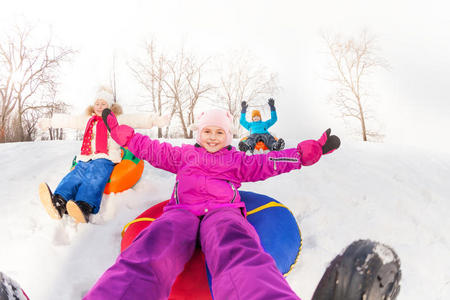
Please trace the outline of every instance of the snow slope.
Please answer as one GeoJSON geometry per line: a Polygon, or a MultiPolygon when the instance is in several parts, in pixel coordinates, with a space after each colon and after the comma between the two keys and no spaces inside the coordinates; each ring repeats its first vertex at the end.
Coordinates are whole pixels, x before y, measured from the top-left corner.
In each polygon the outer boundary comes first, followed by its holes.
{"type": "MultiPolygon", "coordinates": [[[[269,195],[287,205],[295,214],[303,234],[303,248],[299,261],[287,280],[302,299],[310,299],[316,285],[330,260],[355,239],[366,238],[377,240],[392,246],[401,258],[403,275],[399,299],[450,299],[450,219],[448,215],[450,211],[450,159],[447,153],[395,145],[351,142],[343,140],[341,149],[322,158],[318,164],[261,182],[244,184],[241,189],[269,195]]],[[[46,181],[53,190],[69,168],[73,157],[81,146],[79,141],[49,141],[43,142],[0,144],[0,212],[0,270],[19,282],[32,300],[78,300],[114,261],[119,252],[122,227],[147,208],[169,198],[174,182],[174,175],[154,168],[146,163],[143,177],[133,189],[104,197],[100,213],[92,218],[89,224],[76,224],[67,217],[60,221],[52,220],[47,216],[38,199],[37,188],[40,181],[46,181]]],[[[182,140],[172,140],[172,144],[180,144],[182,140]]],[[[295,146],[293,141],[287,146],[295,146]]]]}

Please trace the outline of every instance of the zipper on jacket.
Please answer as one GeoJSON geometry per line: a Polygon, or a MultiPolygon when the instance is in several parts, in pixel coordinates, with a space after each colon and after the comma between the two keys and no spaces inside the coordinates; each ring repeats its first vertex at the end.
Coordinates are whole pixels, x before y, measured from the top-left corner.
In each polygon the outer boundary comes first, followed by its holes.
{"type": "Polygon", "coordinates": [[[274,170],[276,170],[276,162],[287,162],[294,163],[298,162],[298,160],[297,158],[287,157],[283,157],[277,158],[273,157],[269,157],[269,160],[272,160],[274,163],[274,170]]]}
{"type": "Polygon", "coordinates": [[[174,195],[175,197],[176,204],[181,204],[179,203],[178,194],[178,186],[179,182],[177,180],[175,187],[174,195]]]}
{"type": "Polygon", "coordinates": [[[229,181],[227,181],[231,187],[233,191],[233,197],[231,201],[231,203],[233,203],[237,195],[237,191],[233,184],[229,181]]]}

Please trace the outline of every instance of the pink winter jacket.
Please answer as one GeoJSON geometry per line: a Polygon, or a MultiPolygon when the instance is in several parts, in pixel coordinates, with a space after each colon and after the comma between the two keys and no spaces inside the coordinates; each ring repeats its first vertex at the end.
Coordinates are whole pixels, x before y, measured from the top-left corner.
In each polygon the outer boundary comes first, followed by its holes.
{"type": "Polygon", "coordinates": [[[147,136],[136,133],[130,141],[128,148],[136,157],[146,160],[155,167],[177,174],[175,186],[170,200],[165,209],[181,208],[188,209],[198,216],[203,215],[210,210],[221,207],[244,207],[244,203],[240,201],[238,190],[242,182],[249,182],[263,180],[279,174],[288,172],[294,169],[300,169],[302,165],[299,152],[296,148],[249,156],[242,152],[230,147],[224,148],[215,153],[209,153],[203,147],[191,145],[173,146],[168,143],[161,143],[157,140],[152,140],[147,136]]]}

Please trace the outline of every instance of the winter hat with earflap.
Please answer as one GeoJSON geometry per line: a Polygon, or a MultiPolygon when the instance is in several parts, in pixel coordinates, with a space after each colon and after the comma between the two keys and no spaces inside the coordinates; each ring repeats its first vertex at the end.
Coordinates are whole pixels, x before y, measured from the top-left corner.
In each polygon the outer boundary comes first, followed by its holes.
{"type": "Polygon", "coordinates": [[[259,110],[253,110],[252,113],[252,118],[256,116],[259,116],[261,119],[261,115],[259,110]]]}
{"type": "Polygon", "coordinates": [[[218,109],[215,109],[200,113],[195,123],[195,127],[197,131],[196,138],[197,142],[200,143],[200,134],[204,127],[209,126],[216,126],[224,130],[226,134],[226,144],[230,146],[232,139],[232,127],[233,119],[231,115],[228,111],[218,109]]]}
{"type": "Polygon", "coordinates": [[[104,86],[101,86],[98,90],[95,96],[95,101],[97,101],[99,99],[105,100],[108,104],[109,107],[111,107],[113,103],[114,99],[114,97],[111,89],[104,86]]]}

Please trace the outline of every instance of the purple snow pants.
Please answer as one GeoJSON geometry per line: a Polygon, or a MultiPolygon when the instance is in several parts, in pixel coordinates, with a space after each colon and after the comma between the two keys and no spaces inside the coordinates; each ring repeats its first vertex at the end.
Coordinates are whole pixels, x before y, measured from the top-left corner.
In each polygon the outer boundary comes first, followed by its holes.
{"type": "Polygon", "coordinates": [[[183,270],[184,266],[194,253],[198,235],[205,258],[212,277],[212,289],[215,300],[228,300],[241,299],[245,300],[262,299],[299,299],[291,289],[282,275],[277,268],[272,257],[263,251],[256,232],[252,225],[244,218],[238,208],[220,208],[212,211],[205,215],[202,220],[189,211],[182,209],[173,209],[165,212],[147,228],[142,231],[128,248],[120,254],[114,265],[107,270],[83,299],[88,300],[122,300],[167,299],[176,278],[183,270]]]}

